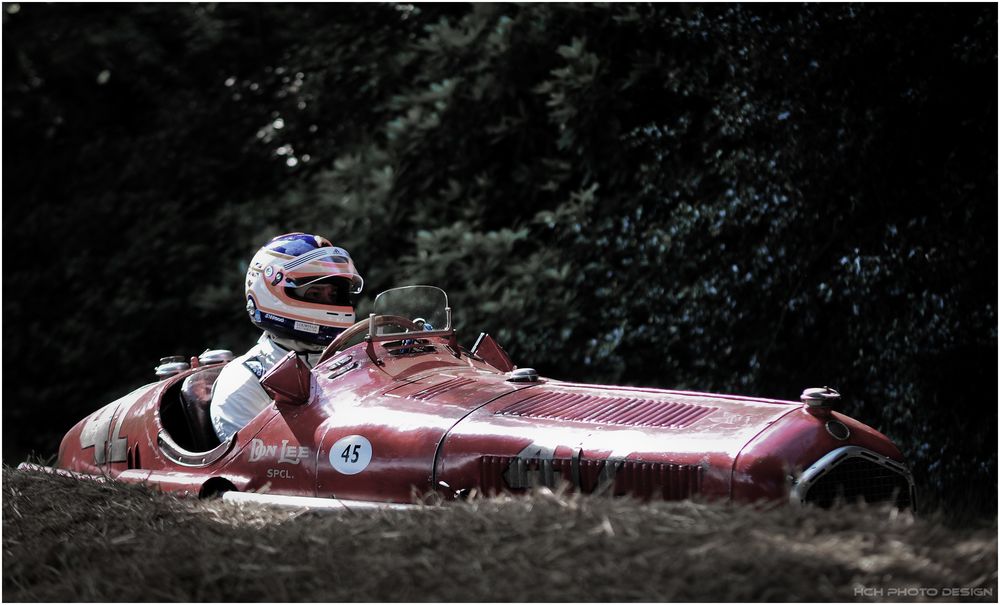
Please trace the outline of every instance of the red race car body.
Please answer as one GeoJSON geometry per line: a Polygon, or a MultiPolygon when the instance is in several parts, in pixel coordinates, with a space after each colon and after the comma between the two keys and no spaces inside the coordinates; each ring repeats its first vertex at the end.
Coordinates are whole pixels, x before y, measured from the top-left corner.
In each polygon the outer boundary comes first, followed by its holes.
{"type": "Polygon", "coordinates": [[[645,499],[704,498],[731,501],[778,500],[829,504],[839,497],[914,507],[913,481],[898,449],[881,433],[832,409],[838,394],[830,389],[807,389],[801,402],[654,389],[568,383],[540,377],[531,368],[516,369],[501,348],[485,334],[469,352],[458,346],[443,290],[416,286],[387,291],[377,298],[374,313],[339,336],[311,370],[291,353],[261,379],[275,402],[225,443],[219,443],[207,417],[212,384],[227,356],[211,353],[191,362],[161,365],[163,379],[138,389],[87,416],[66,435],[59,450],[58,469],[119,480],[157,484],[164,491],[203,495],[219,492],[270,495],[305,503],[318,501],[412,503],[415,495],[437,491],[448,497],[522,491],[534,486],[564,486],[586,493],[632,494],[645,499]]]}

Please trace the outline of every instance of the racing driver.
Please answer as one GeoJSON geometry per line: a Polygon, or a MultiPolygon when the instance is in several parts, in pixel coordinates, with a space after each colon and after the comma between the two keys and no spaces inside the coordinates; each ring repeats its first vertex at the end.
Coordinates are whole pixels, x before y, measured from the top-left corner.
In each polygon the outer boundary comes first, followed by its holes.
{"type": "Polygon", "coordinates": [[[212,425],[221,442],[227,440],[271,403],[271,399],[260,384],[260,378],[292,350],[312,368],[325,347],[344,329],[354,324],[355,316],[352,298],[363,289],[363,279],[356,269],[348,252],[320,236],[297,232],[275,237],[262,247],[251,260],[245,283],[246,306],[251,322],[264,331],[255,346],[226,365],[216,381],[210,408],[212,425]]]}

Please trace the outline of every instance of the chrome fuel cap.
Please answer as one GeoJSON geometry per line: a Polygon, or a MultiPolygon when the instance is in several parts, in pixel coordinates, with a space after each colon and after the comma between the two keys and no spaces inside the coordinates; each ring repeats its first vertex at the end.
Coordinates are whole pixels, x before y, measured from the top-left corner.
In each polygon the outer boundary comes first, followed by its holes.
{"type": "Polygon", "coordinates": [[[508,375],[507,381],[514,382],[535,382],[539,380],[538,372],[532,368],[519,368],[510,372],[508,375]]]}

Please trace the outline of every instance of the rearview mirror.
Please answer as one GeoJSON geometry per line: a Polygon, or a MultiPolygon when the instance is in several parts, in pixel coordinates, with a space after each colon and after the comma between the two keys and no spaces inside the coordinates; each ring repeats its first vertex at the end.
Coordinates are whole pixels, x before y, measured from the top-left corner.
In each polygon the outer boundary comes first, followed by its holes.
{"type": "Polygon", "coordinates": [[[288,354],[261,378],[261,385],[264,389],[273,399],[277,404],[304,405],[311,399],[311,371],[308,365],[293,351],[288,354]]]}

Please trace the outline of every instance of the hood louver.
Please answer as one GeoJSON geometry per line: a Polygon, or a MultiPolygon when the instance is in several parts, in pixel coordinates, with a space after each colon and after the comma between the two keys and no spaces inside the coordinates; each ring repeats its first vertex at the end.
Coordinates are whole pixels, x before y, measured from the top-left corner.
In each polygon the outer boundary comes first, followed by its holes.
{"type": "Polygon", "coordinates": [[[497,410],[496,415],[552,419],[629,426],[684,428],[712,413],[716,408],[694,404],[665,400],[655,400],[630,397],[600,396],[569,392],[549,391],[534,394],[518,402],[497,410]]]}

